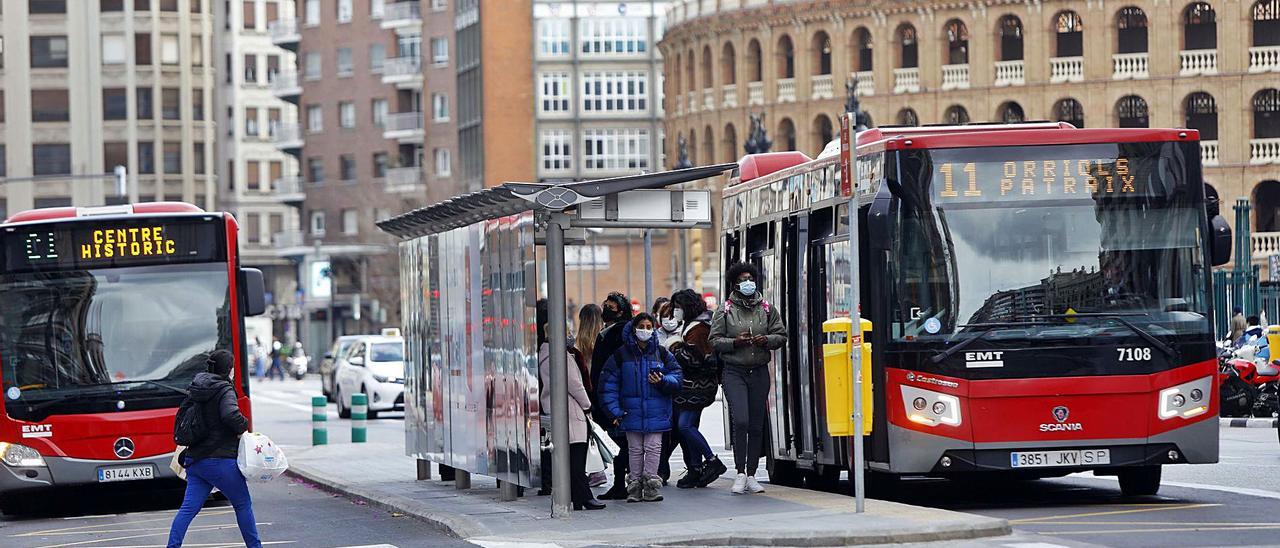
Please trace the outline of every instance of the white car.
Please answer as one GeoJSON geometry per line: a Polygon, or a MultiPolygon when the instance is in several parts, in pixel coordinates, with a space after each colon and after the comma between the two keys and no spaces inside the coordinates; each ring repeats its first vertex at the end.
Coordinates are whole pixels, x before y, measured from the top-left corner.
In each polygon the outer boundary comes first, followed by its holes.
{"type": "Polygon", "coordinates": [[[337,360],[334,381],[335,397],[340,418],[349,418],[351,414],[351,398],[353,394],[362,393],[368,396],[368,418],[375,418],[380,411],[404,411],[405,366],[404,361],[404,340],[399,336],[365,336],[352,343],[345,356],[337,360]]]}

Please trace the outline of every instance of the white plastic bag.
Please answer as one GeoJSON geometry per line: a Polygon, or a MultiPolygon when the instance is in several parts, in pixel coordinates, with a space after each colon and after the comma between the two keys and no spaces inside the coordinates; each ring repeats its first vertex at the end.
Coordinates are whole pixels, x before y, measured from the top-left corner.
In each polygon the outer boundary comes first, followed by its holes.
{"type": "Polygon", "coordinates": [[[170,470],[174,472],[181,479],[186,480],[187,476],[186,469],[182,465],[180,461],[180,455],[188,448],[185,446],[177,445],[170,463],[170,470]]]}
{"type": "Polygon", "coordinates": [[[263,483],[270,482],[284,473],[287,469],[287,460],[282,450],[265,435],[254,432],[245,432],[240,439],[237,461],[238,467],[242,474],[248,482],[263,483]]]}

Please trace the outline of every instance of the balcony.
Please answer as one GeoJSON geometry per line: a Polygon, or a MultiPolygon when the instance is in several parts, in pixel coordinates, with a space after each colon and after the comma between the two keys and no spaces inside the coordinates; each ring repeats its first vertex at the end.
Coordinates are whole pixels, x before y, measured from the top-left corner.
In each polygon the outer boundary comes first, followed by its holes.
{"type": "Polygon", "coordinates": [[[942,80],[941,89],[945,91],[950,90],[959,90],[970,88],[969,64],[949,64],[942,66],[942,80]]]}
{"type": "Polygon", "coordinates": [[[1252,256],[1256,258],[1263,258],[1275,254],[1280,253],[1280,232],[1257,232],[1251,234],[1251,238],[1252,256]]]}
{"type": "Polygon", "coordinates": [[[1180,76],[1206,75],[1212,75],[1217,74],[1217,50],[1185,50],[1180,52],[1180,76]]]}
{"type": "Polygon", "coordinates": [[[703,97],[703,110],[715,110],[716,106],[715,95],[715,90],[711,88],[706,88],[702,91],[703,97]]]}
{"type": "Polygon", "coordinates": [[[301,205],[305,198],[305,193],[302,188],[302,181],[300,177],[296,176],[286,176],[272,181],[273,196],[284,203],[294,205],[301,205]]]}
{"type": "Polygon", "coordinates": [[[421,167],[417,166],[411,166],[409,167],[392,168],[387,170],[385,178],[385,190],[389,193],[425,193],[426,187],[425,178],[421,167]]]}
{"type": "Polygon", "coordinates": [[[1083,70],[1084,58],[1082,57],[1056,57],[1050,58],[1050,83],[1072,83],[1081,82],[1085,79],[1083,70]]]}
{"type": "Polygon", "coordinates": [[[398,89],[421,89],[423,82],[423,74],[421,68],[421,58],[415,56],[386,59],[383,64],[382,83],[395,85],[398,89]]]}
{"type": "Polygon", "coordinates": [[[1139,53],[1113,54],[1113,80],[1144,79],[1149,78],[1149,54],[1145,52],[1139,53]]]}
{"type": "Polygon", "coordinates": [[[424,137],[424,114],[420,112],[388,113],[384,130],[384,139],[396,140],[403,144],[422,144],[424,137]]]}
{"type": "Polygon", "coordinates": [[[796,87],[794,78],[782,78],[777,80],[776,85],[776,97],[775,102],[780,103],[795,102],[796,98],[796,87]]]}
{"type": "Polygon", "coordinates": [[[764,105],[764,84],[762,81],[748,82],[748,106],[764,105]]]}
{"type": "Polygon", "coordinates": [[[912,68],[896,68],[892,70],[895,78],[893,93],[897,94],[906,93],[916,93],[921,90],[920,83],[920,71],[918,67],[912,68]]]}
{"type": "Polygon", "coordinates": [[[268,30],[273,44],[284,49],[295,52],[298,50],[298,46],[300,42],[299,23],[299,19],[295,18],[289,19],[281,19],[274,21],[268,22],[268,30]]]}
{"type": "Polygon", "coordinates": [[[687,109],[687,112],[691,114],[698,111],[698,96],[696,91],[688,91],[685,95],[685,105],[687,109]]]}
{"type": "Polygon", "coordinates": [[[1280,138],[1256,138],[1250,140],[1250,165],[1280,164],[1280,138]]]}
{"type": "Polygon", "coordinates": [[[382,29],[411,30],[415,27],[421,27],[422,21],[419,0],[408,0],[387,4],[384,9],[383,16],[380,25],[382,29]]]}
{"type": "Polygon", "coordinates": [[[722,86],[722,108],[736,108],[738,105],[738,86],[735,84],[730,84],[728,85],[722,86]]]}
{"type": "Polygon", "coordinates": [[[271,89],[274,96],[278,98],[294,104],[298,104],[302,90],[302,86],[298,74],[294,71],[276,73],[271,83],[271,89]]]}
{"type": "Polygon", "coordinates": [[[832,99],[834,95],[833,82],[833,76],[829,74],[823,75],[815,75],[811,77],[811,100],[832,99]]]}
{"type": "Polygon", "coordinates": [[[1013,60],[1011,61],[999,61],[994,63],[995,75],[993,84],[995,87],[1016,86],[1021,86],[1025,85],[1025,65],[1023,60],[1013,60]]]}
{"type": "Polygon", "coordinates": [[[1211,140],[1209,141],[1200,141],[1201,154],[1202,158],[1202,166],[1215,166],[1219,165],[1219,149],[1217,140],[1211,140]]]}
{"type": "Polygon", "coordinates": [[[851,73],[851,75],[856,81],[856,94],[861,97],[869,96],[873,96],[875,91],[874,75],[873,71],[861,71],[851,73]]]}
{"type": "Polygon", "coordinates": [[[274,135],[274,143],[277,149],[296,156],[300,155],[304,144],[303,135],[303,130],[301,124],[293,123],[295,124],[280,124],[274,135]]]}
{"type": "Polygon", "coordinates": [[[1280,46],[1249,47],[1249,73],[1280,72],[1280,46]]]}
{"type": "Polygon", "coordinates": [[[310,250],[306,244],[306,238],[304,232],[300,230],[289,230],[273,234],[271,238],[271,247],[275,249],[278,256],[284,257],[307,254],[310,250]]]}

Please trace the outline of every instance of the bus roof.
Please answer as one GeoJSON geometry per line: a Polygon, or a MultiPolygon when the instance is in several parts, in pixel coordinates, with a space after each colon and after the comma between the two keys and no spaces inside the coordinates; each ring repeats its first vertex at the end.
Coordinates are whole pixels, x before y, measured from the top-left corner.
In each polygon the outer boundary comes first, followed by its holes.
{"type": "Polygon", "coordinates": [[[204,210],[194,205],[182,202],[147,202],[114,206],[86,207],[59,207],[36,209],[20,212],[8,218],[3,224],[57,220],[112,215],[151,214],[204,213],[204,210]]]}

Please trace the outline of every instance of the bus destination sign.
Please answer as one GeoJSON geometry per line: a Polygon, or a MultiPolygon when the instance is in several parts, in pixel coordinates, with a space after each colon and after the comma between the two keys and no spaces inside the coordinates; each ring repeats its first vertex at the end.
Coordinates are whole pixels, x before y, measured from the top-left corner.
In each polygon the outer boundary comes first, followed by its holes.
{"type": "Polygon", "coordinates": [[[1075,159],[1065,160],[1031,160],[992,162],[941,162],[934,166],[935,191],[939,202],[981,202],[1011,200],[1031,200],[1075,198],[1116,198],[1126,196],[1145,196],[1150,189],[1145,188],[1145,182],[1132,167],[1130,158],[1122,157],[1108,160],[1075,159]]]}
{"type": "Polygon", "coordinates": [[[47,226],[11,229],[4,232],[5,268],[6,272],[60,269],[101,268],[215,261],[226,259],[219,236],[219,222],[204,220],[140,220],[106,224],[80,221],[47,226]]]}

